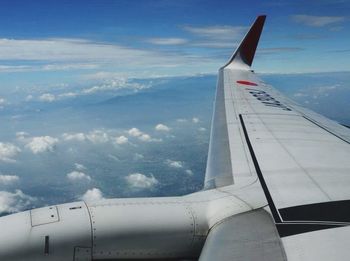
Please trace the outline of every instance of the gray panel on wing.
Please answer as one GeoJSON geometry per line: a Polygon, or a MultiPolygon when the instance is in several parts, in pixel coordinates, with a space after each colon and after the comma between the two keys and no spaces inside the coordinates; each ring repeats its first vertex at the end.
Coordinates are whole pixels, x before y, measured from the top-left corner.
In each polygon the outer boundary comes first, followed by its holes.
{"type": "Polygon", "coordinates": [[[283,261],[287,260],[280,239],[270,215],[262,209],[259,210],[245,213],[240,215],[234,216],[217,225],[210,231],[199,259],[199,261],[210,261],[214,260],[229,261],[233,260],[238,261],[256,260],[263,261],[283,261]]]}

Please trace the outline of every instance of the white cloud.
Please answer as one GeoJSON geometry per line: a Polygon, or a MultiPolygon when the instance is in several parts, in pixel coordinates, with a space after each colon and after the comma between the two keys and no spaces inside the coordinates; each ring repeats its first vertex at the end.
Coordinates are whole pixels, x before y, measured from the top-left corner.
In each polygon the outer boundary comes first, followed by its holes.
{"type": "Polygon", "coordinates": [[[183,162],[179,161],[175,161],[168,159],[167,161],[166,159],[166,163],[169,167],[176,168],[183,168],[183,162]]]}
{"type": "Polygon", "coordinates": [[[46,94],[41,94],[43,95],[39,96],[39,100],[41,101],[48,102],[52,102],[56,100],[56,99],[55,95],[48,93],[44,93],[46,94]]]}
{"type": "Polygon", "coordinates": [[[116,78],[105,80],[105,82],[99,85],[96,85],[92,87],[88,88],[82,90],[81,94],[84,95],[93,94],[99,92],[110,91],[114,91],[122,89],[140,90],[145,89],[150,87],[150,85],[137,83],[138,82],[132,82],[128,80],[128,79],[124,77],[119,77],[121,78],[116,78]]]}
{"type": "Polygon", "coordinates": [[[138,137],[141,141],[148,142],[154,141],[153,140],[149,134],[142,134],[142,135],[138,137]]]}
{"type": "Polygon", "coordinates": [[[101,130],[96,130],[89,132],[86,136],[86,138],[90,141],[94,143],[105,143],[109,141],[109,137],[107,133],[101,130]]]}
{"type": "Polygon", "coordinates": [[[151,188],[160,183],[159,182],[152,174],[150,177],[148,177],[140,173],[133,173],[135,174],[131,174],[126,177],[125,178],[127,182],[132,188],[141,189],[151,188]]]}
{"type": "MultiPolygon", "coordinates": [[[[165,53],[160,50],[148,50],[144,48],[137,49],[113,43],[103,43],[85,39],[66,39],[62,38],[50,39],[6,39],[2,38],[0,41],[0,57],[4,60],[11,61],[13,65],[0,66],[0,73],[13,72],[44,71],[79,70],[83,69],[92,71],[86,74],[87,77],[95,75],[97,69],[103,71],[117,71],[119,75],[134,77],[142,77],[153,78],[155,77],[193,75],[195,71],[209,72],[213,73],[222,62],[220,58],[197,55],[193,55],[174,53],[165,53]],[[30,61],[29,65],[24,61],[30,61]],[[202,66],[204,61],[205,67],[202,66]]],[[[163,44],[180,43],[181,40],[171,39],[173,40],[162,41],[163,44]]],[[[86,91],[94,92],[100,88],[88,88],[86,91]]],[[[63,98],[57,95],[56,99],[63,98]]]]}
{"type": "Polygon", "coordinates": [[[155,126],[155,130],[159,131],[163,131],[167,132],[171,130],[169,127],[163,124],[158,124],[155,126]]]}
{"type": "Polygon", "coordinates": [[[44,71],[58,71],[73,70],[77,69],[78,70],[88,70],[95,69],[99,67],[97,64],[81,63],[76,63],[68,64],[62,63],[60,64],[49,64],[43,65],[43,66],[39,68],[44,71]]]}
{"type": "Polygon", "coordinates": [[[296,97],[304,97],[309,96],[307,94],[300,92],[295,93],[293,96],[296,97]]]}
{"type": "Polygon", "coordinates": [[[257,50],[257,54],[261,55],[272,54],[282,53],[295,52],[302,51],[305,49],[298,47],[276,47],[272,48],[259,48],[259,50],[257,50]]]}
{"type": "Polygon", "coordinates": [[[26,139],[29,135],[29,133],[22,131],[20,132],[16,132],[16,137],[18,140],[22,140],[22,141],[26,139]]]}
{"type": "Polygon", "coordinates": [[[59,98],[73,98],[79,95],[79,93],[75,92],[66,92],[68,93],[63,93],[58,95],[59,98]]]}
{"type": "Polygon", "coordinates": [[[108,157],[116,161],[120,162],[121,161],[117,156],[110,154],[108,154],[108,157]]]}
{"type": "Polygon", "coordinates": [[[76,163],[74,164],[76,169],[80,171],[86,170],[86,167],[82,164],[76,163]]]}
{"type": "Polygon", "coordinates": [[[127,131],[130,136],[135,137],[144,142],[158,142],[163,141],[160,139],[155,139],[150,136],[150,135],[145,133],[141,131],[137,128],[132,128],[127,131]]]}
{"type": "Polygon", "coordinates": [[[0,106],[2,106],[6,105],[7,102],[6,99],[5,99],[1,97],[0,98],[0,106]]]}
{"type": "Polygon", "coordinates": [[[137,128],[130,128],[132,129],[128,130],[128,133],[130,136],[137,137],[141,136],[143,133],[137,128]]]}
{"type": "Polygon", "coordinates": [[[186,31],[189,32],[197,37],[190,45],[197,47],[212,48],[233,48],[236,44],[237,46],[247,29],[247,27],[241,26],[237,26],[219,25],[217,26],[208,26],[204,27],[186,26],[182,28],[186,31]]]}
{"type": "Polygon", "coordinates": [[[18,181],[19,179],[19,177],[15,175],[0,175],[0,184],[7,185],[13,184],[14,183],[18,181]]]}
{"type": "Polygon", "coordinates": [[[20,148],[10,143],[4,143],[0,142],[0,161],[11,162],[15,162],[15,160],[13,158],[20,152],[21,152],[20,148]]]}
{"type": "Polygon", "coordinates": [[[5,191],[0,191],[0,213],[11,213],[18,212],[30,207],[36,200],[36,198],[32,197],[29,196],[25,194],[20,190],[16,190],[14,193],[5,191]]]}
{"type": "MultiPolygon", "coordinates": [[[[19,60],[54,61],[109,61],[117,59],[122,65],[127,61],[131,62],[128,58],[132,57],[133,58],[132,62],[137,63],[137,59],[147,58],[149,60],[154,61],[155,57],[159,56],[158,53],[147,51],[129,48],[122,46],[105,43],[99,43],[83,39],[69,39],[59,38],[55,39],[30,40],[4,39],[0,39],[0,57],[5,60],[19,60]]],[[[51,69],[49,66],[47,69],[51,69]]]]}
{"type": "Polygon", "coordinates": [[[82,172],[78,171],[73,171],[67,174],[67,178],[72,181],[78,181],[85,180],[90,181],[91,179],[92,178],[88,175],[82,172]]]}
{"type": "Polygon", "coordinates": [[[182,118],[175,120],[180,123],[184,123],[188,121],[187,119],[182,118]]]}
{"type": "MultiPolygon", "coordinates": [[[[95,64],[89,64],[75,63],[77,62],[69,64],[69,63],[52,64],[36,65],[1,65],[0,66],[0,72],[4,73],[13,72],[26,72],[45,71],[54,71],[77,70],[88,70],[95,69],[99,67],[99,65],[95,64]]],[[[2,39],[0,39],[1,43],[2,39]]],[[[32,96],[30,99],[33,98],[32,96]]]]}
{"type": "MultiPolygon", "coordinates": [[[[103,81],[91,87],[85,88],[81,90],[65,92],[55,95],[48,93],[42,94],[38,99],[45,102],[51,102],[68,98],[73,98],[79,96],[93,95],[94,93],[108,92],[128,89],[136,92],[143,89],[149,88],[152,86],[152,82],[146,83],[139,83],[131,80],[126,77],[119,76],[121,77],[114,77],[111,79],[103,79],[103,81]]],[[[28,95],[25,101],[29,101],[33,99],[33,95],[28,95]]],[[[95,79],[90,79],[92,76],[85,76],[90,77],[88,80],[97,80],[95,79]]]]}
{"type": "Polygon", "coordinates": [[[195,117],[193,119],[192,117],[192,122],[195,123],[199,123],[200,119],[199,121],[199,118],[195,117]]]}
{"type": "Polygon", "coordinates": [[[103,130],[94,130],[87,133],[81,133],[83,132],[77,133],[63,133],[62,136],[65,141],[78,141],[82,142],[83,141],[87,141],[87,140],[96,144],[99,143],[105,143],[109,141],[111,139],[110,138],[107,132],[103,130]]]}
{"type": "Polygon", "coordinates": [[[206,128],[202,127],[201,126],[198,130],[202,132],[205,132],[206,130],[206,128]]]}
{"type": "Polygon", "coordinates": [[[147,39],[147,42],[157,45],[182,45],[188,42],[189,41],[183,38],[149,38],[151,39],[147,39]]]}
{"type": "Polygon", "coordinates": [[[308,26],[315,27],[321,27],[345,21],[345,17],[341,16],[322,16],[302,15],[293,15],[292,18],[295,22],[303,24],[308,26]]]}
{"type": "Polygon", "coordinates": [[[42,153],[48,151],[52,152],[59,141],[57,138],[54,138],[50,136],[38,136],[40,137],[35,137],[31,138],[31,141],[25,146],[28,148],[35,154],[42,153]]]}
{"type": "Polygon", "coordinates": [[[92,189],[86,191],[84,195],[79,198],[82,200],[88,202],[93,202],[97,201],[102,200],[104,199],[103,194],[100,189],[96,188],[92,188],[92,189]]]}
{"type": "Polygon", "coordinates": [[[194,175],[193,174],[192,170],[188,169],[184,172],[186,172],[186,174],[190,175],[194,175]]]}
{"type": "Polygon", "coordinates": [[[115,143],[119,145],[128,143],[128,138],[123,135],[115,138],[115,143]]]}
{"type": "Polygon", "coordinates": [[[225,39],[241,39],[242,35],[246,32],[247,28],[248,27],[240,26],[232,26],[223,25],[219,26],[212,26],[202,27],[186,26],[182,29],[196,35],[203,37],[212,39],[218,41],[225,39]]]}
{"type": "Polygon", "coordinates": [[[86,135],[83,133],[65,133],[62,135],[64,140],[69,141],[75,140],[76,141],[85,141],[86,139],[86,135]]]}
{"type": "MultiPolygon", "coordinates": [[[[165,54],[159,51],[131,48],[117,44],[96,42],[84,39],[71,39],[58,38],[54,39],[39,39],[41,40],[25,39],[21,40],[15,39],[0,39],[0,56],[3,60],[16,61],[38,61],[49,64],[30,66],[24,64],[15,66],[6,66],[0,67],[0,71],[17,71],[40,70],[45,71],[79,69],[94,69],[97,67],[109,67],[113,66],[114,68],[129,74],[130,69],[137,71],[141,69],[154,67],[163,68],[171,63],[172,66],[178,66],[182,68],[187,65],[192,63],[198,60],[187,55],[169,54],[165,54]]],[[[150,74],[147,70],[146,74],[150,74]]]]}
{"type": "Polygon", "coordinates": [[[135,153],[133,158],[135,159],[133,160],[140,160],[144,159],[144,156],[142,154],[136,153],[135,153]]]}

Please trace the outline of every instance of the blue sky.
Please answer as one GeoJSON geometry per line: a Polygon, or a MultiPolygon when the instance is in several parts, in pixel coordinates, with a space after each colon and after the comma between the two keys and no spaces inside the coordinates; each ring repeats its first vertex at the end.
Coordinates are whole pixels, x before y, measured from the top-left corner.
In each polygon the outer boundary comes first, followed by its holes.
{"type": "Polygon", "coordinates": [[[35,88],[62,85],[93,84],[93,82],[117,77],[136,77],[143,78],[167,76],[190,75],[205,73],[216,73],[218,67],[224,63],[257,15],[265,13],[268,17],[254,65],[256,71],[264,73],[291,73],[345,71],[350,70],[350,41],[349,20],[350,2],[346,0],[294,1],[259,1],[143,0],[33,1],[3,0],[0,12],[0,60],[1,92],[15,88],[27,90],[35,88]]]}

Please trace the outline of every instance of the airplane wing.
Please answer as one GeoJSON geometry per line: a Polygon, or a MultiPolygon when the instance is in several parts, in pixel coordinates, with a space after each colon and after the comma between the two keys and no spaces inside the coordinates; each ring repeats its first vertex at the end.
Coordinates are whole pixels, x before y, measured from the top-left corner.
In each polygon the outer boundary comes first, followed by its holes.
{"type": "MultiPolygon", "coordinates": [[[[253,187],[261,191],[266,203],[265,208],[260,208],[269,213],[271,223],[262,212],[257,211],[233,217],[217,226],[210,232],[201,256],[201,260],[347,260],[350,255],[350,226],[350,129],[302,107],[284,96],[272,87],[261,80],[250,68],[265,20],[265,16],[259,16],[227,64],[219,70],[205,183],[205,189],[220,189],[226,186],[240,187],[239,193],[253,187]],[[248,226],[246,220],[251,220],[248,226]]],[[[245,201],[254,207],[255,201],[249,196],[245,201]]]]}

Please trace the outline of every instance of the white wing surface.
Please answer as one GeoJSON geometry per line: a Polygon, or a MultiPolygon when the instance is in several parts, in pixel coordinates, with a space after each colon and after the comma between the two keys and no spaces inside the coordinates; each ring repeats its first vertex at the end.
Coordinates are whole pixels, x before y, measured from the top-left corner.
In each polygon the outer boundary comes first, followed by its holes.
{"type": "MultiPolygon", "coordinates": [[[[205,189],[220,188],[230,185],[248,188],[252,184],[259,183],[265,197],[267,205],[266,210],[270,213],[281,240],[287,260],[348,260],[350,250],[346,245],[350,243],[350,166],[350,129],[302,107],[285,97],[269,85],[264,82],[250,69],[266,16],[259,16],[227,64],[219,70],[212,125],[212,129],[205,184],[205,189]]],[[[201,260],[208,260],[202,255],[201,260]]]]}

